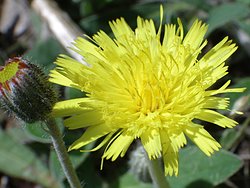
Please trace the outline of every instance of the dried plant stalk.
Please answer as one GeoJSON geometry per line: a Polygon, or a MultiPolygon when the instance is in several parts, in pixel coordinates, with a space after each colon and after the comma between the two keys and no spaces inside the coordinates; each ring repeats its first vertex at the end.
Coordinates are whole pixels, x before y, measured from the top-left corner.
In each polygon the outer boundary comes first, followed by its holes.
{"type": "Polygon", "coordinates": [[[48,0],[33,0],[31,4],[32,8],[46,21],[51,31],[62,45],[67,50],[70,55],[79,61],[85,64],[86,64],[80,55],[76,53],[72,50],[69,48],[73,47],[72,43],[78,35],[79,36],[83,34],[83,33],[80,28],[76,25],[66,13],[62,11],[54,1],[48,0]]]}

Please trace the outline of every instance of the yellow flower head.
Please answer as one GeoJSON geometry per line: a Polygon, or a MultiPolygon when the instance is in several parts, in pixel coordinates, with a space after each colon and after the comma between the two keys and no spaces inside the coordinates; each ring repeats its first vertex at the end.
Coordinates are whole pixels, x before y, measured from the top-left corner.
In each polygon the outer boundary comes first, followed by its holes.
{"type": "MultiPolygon", "coordinates": [[[[87,93],[87,97],[64,101],[56,104],[53,112],[54,116],[72,116],[64,121],[65,125],[70,129],[87,128],[83,135],[70,146],[70,150],[80,148],[104,136],[102,143],[91,151],[95,151],[107,143],[103,158],[114,160],[119,156],[123,157],[131,144],[135,139],[139,139],[144,147],[150,159],[163,157],[165,169],[165,174],[178,175],[178,150],[186,144],[186,137],[190,138],[206,155],[210,156],[214,151],[220,149],[220,144],[200,125],[193,121],[197,119],[213,123],[224,128],[232,128],[238,123],[215,111],[217,109],[227,109],[230,100],[215,95],[230,92],[243,92],[243,88],[228,89],[229,81],[218,89],[214,90],[209,89],[216,81],[226,75],[228,67],[224,65],[225,61],[238,48],[226,37],[202,57],[199,57],[201,51],[208,42],[203,39],[208,27],[200,21],[196,20],[185,36],[181,22],[178,18],[178,25],[161,25],[157,31],[152,20],[144,20],[138,16],[137,27],[134,32],[123,18],[109,23],[114,35],[113,40],[105,32],[100,31],[92,37],[78,38],[75,43],[76,50],[90,66],[84,65],[69,57],[63,55],[56,60],[57,67],[51,71],[50,81],[65,86],[76,88],[87,93]]],[[[163,16],[163,11],[161,6],[161,24],[163,16]]]]}

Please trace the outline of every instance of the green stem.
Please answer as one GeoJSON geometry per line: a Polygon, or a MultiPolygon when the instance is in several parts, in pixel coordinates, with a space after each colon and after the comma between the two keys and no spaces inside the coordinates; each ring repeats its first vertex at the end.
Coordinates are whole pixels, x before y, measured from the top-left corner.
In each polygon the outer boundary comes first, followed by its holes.
{"type": "Polygon", "coordinates": [[[240,128],[237,132],[236,135],[232,141],[225,149],[231,149],[237,146],[240,142],[244,136],[248,127],[248,126],[250,122],[250,116],[248,116],[246,120],[243,123],[240,128]]]}
{"type": "Polygon", "coordinates": [[[148,157],[147,153],[145,152],[146,157],[148,162],[149,171],[155,188],[170,188],[170,187],[167,181],[162,168],[161,168],[159,160],[157,159],[150,160],[148,157]]]}
{"type": "Polygon", "coordinates": [[[50,119],[46,121],[47,126],[50,132],[50,133],[55,151],[56,151],[58,158],[62,167],[66,177],[71,187],[72,188],[81,188],[81,184],[78,178],[71,162],[68,155],[66,148],[64,144],[60,130],[57,125],[54,119],[52,118],[50,118],[50,119]]]}

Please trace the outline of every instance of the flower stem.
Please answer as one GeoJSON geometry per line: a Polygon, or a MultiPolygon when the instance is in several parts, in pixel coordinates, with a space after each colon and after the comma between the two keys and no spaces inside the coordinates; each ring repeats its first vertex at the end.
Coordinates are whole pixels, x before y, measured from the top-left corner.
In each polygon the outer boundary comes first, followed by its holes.
{"type": "Polygon", "coordinates": [[[48,128],[52,139],[53,145],[59,159],[59,161],[62,167],[66,177],[71,187],[72,188],[81,188],[81,184],[78,178],[71,162],[68,155],[66,148],[64,144],[60,130],[55,121],[53,118],[51,118],[46,121],[46,123],[48,128]]]}
{"type": "Polygon", "coordinates": [[[149,170],[151,177],[153,181],[154,187],[157,188],[170,188],[169,183],[167,181],[165,175],[164,177],[164,173],[161,167],[160,166],[159,160],[157,159],[150,160],[148,157],[147,153],[145,151],[145,154],[147,158],[149,170]]]}

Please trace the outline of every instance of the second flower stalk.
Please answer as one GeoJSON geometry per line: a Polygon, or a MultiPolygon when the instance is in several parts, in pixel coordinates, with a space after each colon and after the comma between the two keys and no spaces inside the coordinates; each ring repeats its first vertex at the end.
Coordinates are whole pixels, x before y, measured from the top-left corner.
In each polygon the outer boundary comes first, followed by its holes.
{"type": "Polygon", "coordinates": [[[48,80],[48,76],[46,76],[41,68],[25,59],[21,57],[14,57],[7,60],[4,67],[1,67],[0,74],[0,98],[1,106],[11,115],[23,121],[28,123],[32,123],[38,121],[44,122],[47,126],[48,129],[51,136],[52,142],[58,157],[60,163],[71,188],[80,188],[82,187],[80,182],[73,167],[63,141],[62,136],[60,130],[53,117],[51,117],[52,108],[57,101],[57,94],[54,89],[52,85],[48,80]]]}

